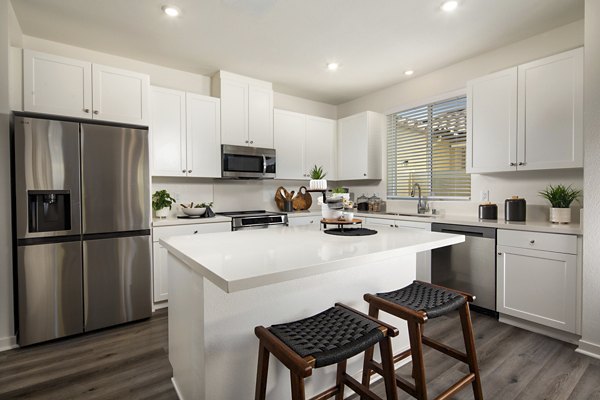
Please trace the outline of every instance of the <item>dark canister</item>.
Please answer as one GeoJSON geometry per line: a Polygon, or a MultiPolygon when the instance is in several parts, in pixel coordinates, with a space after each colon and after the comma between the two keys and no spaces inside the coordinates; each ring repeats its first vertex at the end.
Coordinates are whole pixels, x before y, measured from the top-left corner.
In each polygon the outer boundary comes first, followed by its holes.
{"type": "Polygon", "coordinates": [[[526,200],[517,196],[513,196],[510,198],[505,200],[505,221],[526,221],[526,200]]]}
{"type": "Polygon", "coordinates": [[[496,204],[491,203],[487,202],[488,203],[483,203],[479,205],[479,219],[496,220],[497,220],[498,216],[498,208],[496,204]]]}

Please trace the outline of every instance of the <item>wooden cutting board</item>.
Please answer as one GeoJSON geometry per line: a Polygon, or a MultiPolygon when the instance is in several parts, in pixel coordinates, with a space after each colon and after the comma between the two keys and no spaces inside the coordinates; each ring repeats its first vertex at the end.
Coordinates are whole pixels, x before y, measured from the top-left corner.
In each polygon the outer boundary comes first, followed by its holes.
{"type": "Polygon", "coordinates": [[[280,211],[284,211],[284,205],[285,199],[289,197],[290,195],[288,191],[284,188],[280,186],[276,189],[275,196],[275,200],[276,204],[280,211]],[[283,190],[283,194],[282,196],[282,192],[283,190]]]}
{"type": "Polygon", "coordinates": [[[301,186],[298,191],[298,192],[292,201],[293,206],[294,210],[307,210],[311,207],[312,203],[312,199],[311,194],[307,192],[307,188],[305,186],[301,186]]]}

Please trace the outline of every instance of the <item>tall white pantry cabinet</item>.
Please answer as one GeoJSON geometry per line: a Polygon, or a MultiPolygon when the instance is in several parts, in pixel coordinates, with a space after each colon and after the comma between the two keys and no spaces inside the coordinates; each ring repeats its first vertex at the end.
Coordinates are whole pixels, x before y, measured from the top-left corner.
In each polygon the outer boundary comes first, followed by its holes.
{"type": "Polygon", "coordinates": [[[468,128],[467,135],[467,172],[473,173],[570,168],[583,168],[583,48],[578,48],[491,74],[468,82],[467,91],[468,128]]]}

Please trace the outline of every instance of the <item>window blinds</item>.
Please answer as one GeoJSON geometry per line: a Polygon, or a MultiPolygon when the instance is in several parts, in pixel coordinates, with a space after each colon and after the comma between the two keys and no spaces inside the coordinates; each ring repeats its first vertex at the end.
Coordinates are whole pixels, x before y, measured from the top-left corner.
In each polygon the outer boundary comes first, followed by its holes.
{"type": "Polygon", "coordinates": [[[387,148],[387,197],[393,199],[409,199],[413,183],[420,183],[423,195],[431,199],[470,199],[471,185],[470,175],[466,173],[466,96],[460,96],[388,115],[387,148]]]}

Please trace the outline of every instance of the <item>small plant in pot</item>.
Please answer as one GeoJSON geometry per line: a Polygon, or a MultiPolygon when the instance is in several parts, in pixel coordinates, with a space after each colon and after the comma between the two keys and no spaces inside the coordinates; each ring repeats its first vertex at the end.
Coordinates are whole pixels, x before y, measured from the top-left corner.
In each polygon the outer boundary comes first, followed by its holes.
{"type": "Polygon", "coordinates": [[[177,201],[165,190],[160,190],[155,192],[152,196],[152,207],[155,211],[156,218],[166,218],[168,215],[171,208],[172,204],[177,201]]]}
{"type": "Polygon", "coordinates": [[[544,190],[539,192],[540,196],[546,199],[551,203],[550,214],[550,221],[554,223],[569,223],[571,220],[571,213],[570,206],[574,200],[578,200],[581,195],[582,191],[577,189],[573,189],[571,185],[567,186],[560,184],[555,186],[550,185],[544,190]]]}
{"type": "Polygon", "coordinates": [[[326,173],[321,166],[314,165],[309,174],[311,179],[309,183],[309,188],[312,190],[318,189],[319,190],[323,190],[327,189],[327,180],[325,179],[326,173]]]}

